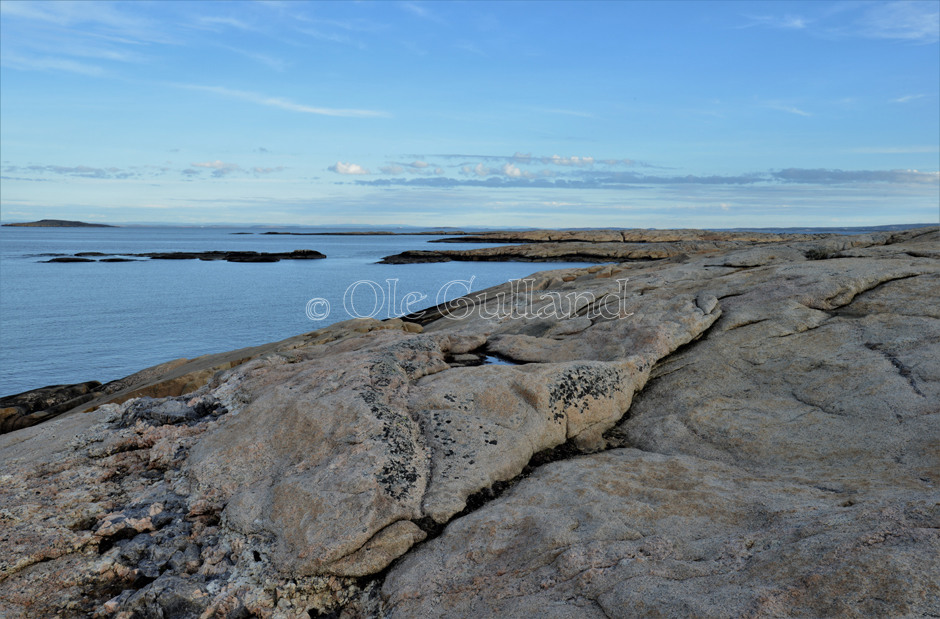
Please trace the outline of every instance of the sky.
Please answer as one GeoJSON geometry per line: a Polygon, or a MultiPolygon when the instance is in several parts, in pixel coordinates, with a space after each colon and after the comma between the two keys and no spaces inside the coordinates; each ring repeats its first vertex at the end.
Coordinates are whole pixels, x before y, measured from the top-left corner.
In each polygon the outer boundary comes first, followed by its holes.
{"type": "Polygon", "coordinates": [[[53,218],[116,223],[531,227],[762,227],[851,226],[939,222],[940,212],[940,2],[388,2],[68,2],[0,0],[0,219],[6,222],[53,218]]]}

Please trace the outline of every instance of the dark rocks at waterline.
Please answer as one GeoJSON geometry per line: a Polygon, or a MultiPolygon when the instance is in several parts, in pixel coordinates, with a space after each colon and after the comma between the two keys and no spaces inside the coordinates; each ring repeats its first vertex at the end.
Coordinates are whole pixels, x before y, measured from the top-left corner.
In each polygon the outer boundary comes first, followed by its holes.
{"type": "Polygon", "coordinates": [[[514,246],[506,251],[480,253],[476,250],[460,251],[448,251],[410,250],[393,255],[384,257],[379,264],[413,264],[434,263],[456,261],[479,262],[500,262],[507,261],[530,262],[602,262],[612,259],[607,254],[595,252],[560,252],[556,253],[515,251],[514,246]]]}
{"type": "Polygon", "coordinates": [[[508,261],[531,262],[611,262],[656,260],[743,247],[746,243],[733,241],[691,241],[631,243],[613,242],[549,241],[464,250],[411,250],[383,258],[382,264],[408,264],[455,261],[508,261]]]}
{"type": "Polygon", "coordinates": [[[73,256],[66,256],[64,257],[58,257],[43,261],[39,262],[52,263],[80,263],[95,262],[97,261],[90,258],[77,257],[73,256]]]}
{"type": "Polygon", "coordinates": [[[0,398],[0,434],[31,426],[51,418],[93,399],[102,385],[99,381],[88,381],[83,383],[48,386],[33,390],[0,398]]]}
{"type": "Polygon", "coordinates": [[[196,259],[206,261],[224,260],[230,262],[277,262],[281,260],[308,260],[326,258],[325,254],[314,250],[304,249],[290,252],[282,252],[268,253],[252,251],[220,251],[198,252],[177,252],[134,254],[141,256],[161,260],[179,260],[196,259]]]}
{"type": "Polygon", "coordinates": [[[326,255],[315,250],[301,249],[288,252],[267,253],[252,251],[218,251],[196,252],[160,252],[129,254],[107,254],[99,252],[83,252],[68,256],[57,257],[43,262],[51,263],[56,262],[96,262],[87,256],[105,257],[97,262],[122,262],[135,261],[134,258],[147,258],[157,260],[190,260],[240,262],[246,263],[278,262],[282,260],[310,260],[326,258],[326,255]]]}

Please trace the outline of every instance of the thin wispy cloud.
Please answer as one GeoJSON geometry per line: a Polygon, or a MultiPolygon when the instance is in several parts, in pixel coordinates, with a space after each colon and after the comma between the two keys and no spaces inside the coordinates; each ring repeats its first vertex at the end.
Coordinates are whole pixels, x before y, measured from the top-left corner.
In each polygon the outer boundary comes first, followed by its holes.
{"type": "Polygon", "coordinates": [[[609,166],[626,166],[657,167],[628,158],[609,158],[599,159],[592,156],[577,155],[565,156],[554,154],[550,156],[536,155],[529,153],[516,152],[512,155],[464,154],[451,153],[447,154],[413,154],[404,156],[419,159],[428,159],[432,158],[460,160],[459,167],[465,166],[468,162],[475,161],[524,164],[536,163],[569,167],[580,167],[591,166],[595,164],[601,164],[609,166]]]}
{"type": "Polygon", "coordinates": [[[813,114],[795,106],[777,102],[771,102],[764,104],[766,108],[795,115],[806,117],[811,117],[813,114]]]}
{"type": "Polygon", "coordinates": [[[355,181],[357,185],[384,187],[394,186],[447,188],[464,187],[554,189],[625,189],[643,187],[680,187],[693,185],[708,186],[753,186],[782,184],[826,186],[877,183],[916,186],[940,183],[940,172],[924,172],[916,170],[848,170],[819,168],[815,169],[791,168],[774,171],[733,175],[692,175],[672,176],[646,175],[633,172],[616,172],[579,171],[573,176],[563,178],[534,173],[509,163],[494,168],[480,163],[474,166],[463,166],[459,171],[461,177],[446,177],[388,178],[355,181]]]}
{"type": "Polygon", "coordinates": [[[910,184],[934,184],[940,182],[940,172],[924,172],[916,170],[872,170],[846,171],[838,169],[801,169],[791,168],[772,173],[774,179],[786,182],[818,184],[837,184],[867,182],[876,182],[910,184]]]}
{"type": "Polygon", "coordinates": [[[759,26],[782,29],[797,30],[805,29],[808,25],[808,21],[803,17],[795,15],[786,14],[781,16],[765,15],[751,15],[747,16],[748,22],[740,27],[745,28],[759,26]]]}
{"type": "Polygon", "coordinates": [[[108,36],[112,41],[160,43],[172,43],[176,41],[159,22],[126,10],[130,5],[113,3],[93,2],[0,2],[0,15],[8,19],[18,19],[54,25],[66,29],[65,34],[78,37],[108,36]]]}
{"type": "Polygon", "coordinates": [[[199,16],[191,25],[194,27],[216,31],[220,31],[225,28],[233,28],[239,30],[250,32],[256,32],[260,30],[257,27],[244,21],[233,17],[221,16],[199,16]]]}
{"type": "Polygon", "coordinates": [[[3,169],[4,173],[23,173],[35,175],[31,178],[38,180],[36,176],[42,177],[51,175],[58,176],[98,179],[124,179],[138,176],[134,171],[113,167],[103,168],[83,165],[73,166],[49,165],[30,165],[28,166],[7,166],[3,169]]]}
{"type": "Polygon", "coordinates": [[[922,94],[915,94],[911,95],[907,95],[891,100],[891,102],[896,103],[906,103],[920,99],[924,98],[928,95],[922,94]]]}
{"type": "Polygon", "coordinates": [[[172,84],[176,87],[191,90],[213,93],[224,97],[246,101],[257,104],[295,112],[327,116],[360,118],[389,117],[389,113],[373,110],[329,108],[312,106],[297,103],[285,98],[272,97],[257,93],[230,89],[224,87],[187,84],[172,84]]]}
{"type": "Polygon", "coordinates": [[[328,42],[336,43],[353,46],[362,49],[366,49],[366,45],[361,41],[353,38],[348,35],[334,32],[328,32],[312,28],[305,27],[297,29],[300,33],[315,39],[328,42]]]}
{"type": "Polygon", "coordinates": [[[269,54],[260,53],[238,47],[222,45],[221,48],[225,50],[242,56],[265,66],[277,72],[282,73],[286,70],[289,65],[287,61],[269,54]]]}
{"type": "Polygon", "coordinates": [[[925,44],[934,43],[940,40],[940,6],[937,2],[923,1],[899,1],[894,2],[875,4],[867,8],[858,22],[860,35],[871,38],[902,40],[925,44]]]}
{"type": "Polygon", "coordinates": [[[560,115],[584,118],[594,118],[594,115],[590,113],[576,110],[553,108],[532,108],[532,110],[540,113],[560,115]]]}
{"type": "Polygon", "coordinates": [[[427,8],[423,3],[413,2],[401,2],[397,5],[405,11],[420,18],[440,24],[444,24],[445,20],[438,15],[427,8]]]}
{"type": "Polygon", "coordinates": [[[940,9],[936,2],[913,0],[902,0],[890,2],[844,3],[832,5],[820,4],[811,8],[817,13],[810,17],[786,13],[779,15],[747,15],[741,28],[762,27],[784,30],[801,31],[828,38],[841,38],[846,37],[897,40],[923,44],[936,43],[940,38],[940,9]]]}
{"type": "Polygon", "coordinates": [[[124,167],[111,166],[103,167],[80,165],[67,166],[50,164],[21,166],[9,165],[3,167],[2,171],[6,178],[13,180],[34,181],[53,181],[74,178],[104,180],[146,180],[163,178],[178,172],[183,178],[205,178],[205,173],[214,178],[223,178],[231,175],[240,176],[257,176],[273,174],[288,169],[283,166],[270,167],[256,166],[246,168],[236,163],[214,160],[190,163],[188,167],[183,169],[170,165],[147,165],[124,167]]]}
{"type": "Polygon", "coordinates": [[[241,168],[238,164],[222,162],[221,160],[214,160],[216,161],[192,163],[191,166],[194,168],[207,168],[212,170],[212,175],[217,178],[225,177],[233,172],[240,171],[241,168]]]}
{"type": "Polygon", "coordinates": [[[863,147],[851,149],[846,152],[860,154],[914,154],[935,153],[940,152],[940,146],[893,146],[889,147],[863,147]]]}
{"type": "Polygon", "coordinates": [[[15,53],[4,53],[0,58],[0,65],[7,68],[24,71],[48,71],[72,73],[92,77],[104,77],[108,72],[101,66],[64,58],[41,56],[26,56],[15,53]]]}

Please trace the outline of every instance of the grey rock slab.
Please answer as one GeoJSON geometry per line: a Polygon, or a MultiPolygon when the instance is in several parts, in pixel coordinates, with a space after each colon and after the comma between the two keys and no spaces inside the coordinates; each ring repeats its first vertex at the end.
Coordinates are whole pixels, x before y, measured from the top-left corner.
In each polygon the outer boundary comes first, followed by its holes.
{"type": "Polygon", "coordinates": [[[940,566],[940,537],[935,530],[940,516],[935,504],[940,494],[895,495],[893,504],[880,500],[848,506],[844,496],[806,486],[753,476],[735,467],[686,456],[666,456],[629,449],[620,449],[547,465],[484,508],[451,523],[442,535],[405,557],[387,576],[382,590],[388,617],[441,616],[455,617],[692,616],[817,616],[837,614],[916,614],[935,611],[940,591],[935,577],[940,566]]]}

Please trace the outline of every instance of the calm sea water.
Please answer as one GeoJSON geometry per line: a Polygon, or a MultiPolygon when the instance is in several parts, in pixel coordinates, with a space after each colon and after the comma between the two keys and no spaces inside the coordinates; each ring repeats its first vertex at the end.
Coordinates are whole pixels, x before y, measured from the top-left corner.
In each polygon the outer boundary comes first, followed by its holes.
{"type": "MultiPolygon", "coordinates": [[[[106,382],[168,360],[218,352],[279,340],[353,317],[344,309],[343,298],[349,286],[359,280],[370,280],[385,289],[378,319],[401,314],[388,301],[391,278],[398,303],[411,291],[428,297],[412,306],[412,311],[436,304],[440,289],[453,280],[472,280],[473,292],[541,270],[586,265],[515,263],[451,263],[407,265],[375,265],[382,257],[409,249],[436,249],[442,245],[425,245],[436,236],[328,236],[232,235],[245,228],[20,228],[0,227],[0,396],[49,385],[95,380],[106,382]],[[107,253],[228,250],[287,251],[312,248],[327,255],[327,259],[256,264],[190,260],[175,261],[155,260],[121,263],[43,263],[40,254],[96,251],[107,253]],[[310,321],[304,309],[314,296],[329,300],[330,315],[322,321],[310,321]]],[[[359,285],[351,298],[358,315],[371,314],[381,296],[368,285],[359,285]]],[[[454,285],[441,301],[465,294],[467,288],[454,285]]],[[[447,244],[446,250],[489,246],[478,244],[447,244]]]]}

